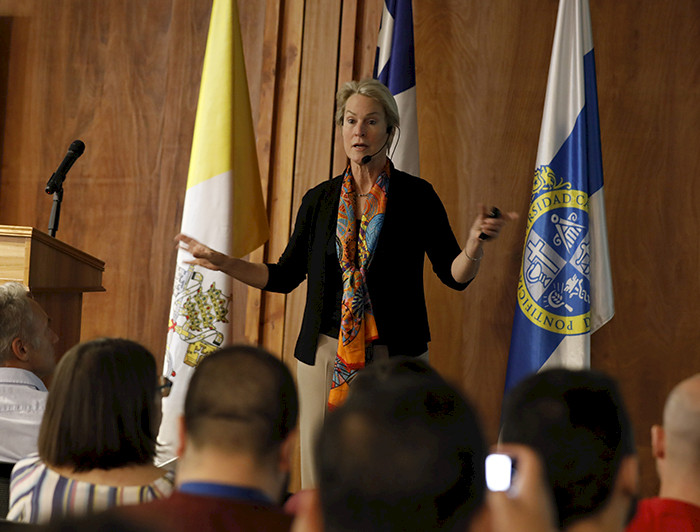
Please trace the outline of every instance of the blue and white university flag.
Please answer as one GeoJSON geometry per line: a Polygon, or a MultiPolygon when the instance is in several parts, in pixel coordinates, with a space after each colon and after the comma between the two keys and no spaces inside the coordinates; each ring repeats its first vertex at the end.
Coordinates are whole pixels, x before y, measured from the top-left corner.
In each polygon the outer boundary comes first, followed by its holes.
{"type": "Polygon", "coordinates": [[[613,317],[614,310],[604,205],[603,180],[594,55],[588,0],[560,0],[547,86],[523,256],[517,292],[517,304],[512,333],[506,381],[506,392],[527,375],[549,367],[590,368],[590,335],[613,317]]]}
{"type": "Polygon", "coordinates": [[[379,32],[373,76],[387,86],[396,99],[399,111],[401,128],[396,147],[392,154],[392,160],[397,168],[413,175],[419,175],[419,157],[414,48],[412,7],[411,0],[385,0],[383,13],[379,32]]]}

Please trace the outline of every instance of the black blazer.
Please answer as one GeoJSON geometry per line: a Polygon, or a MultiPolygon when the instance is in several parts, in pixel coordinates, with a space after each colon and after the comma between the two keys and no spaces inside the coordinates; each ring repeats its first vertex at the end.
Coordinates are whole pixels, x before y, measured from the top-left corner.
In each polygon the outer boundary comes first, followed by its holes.
{"type": "MultiPolygon", "coordinates": [[[[390,355],[418,356],[427,350],[427,343],[430,339],[423,283],[423,262],[427,253],[435,272],[444,284],[456,290],[463,290],[470,283],[457,283],[451,275],[451,266],[454,258],[462,251],[450,226],[444,206],[429,182],[395,169],[392,164],[385,217],[373,259],[367,271],[367,284],[377,326],[382,342],[387,344],[390,355]]],[[[264,289],[273,292],[289,293],[308,276],[306,304],[300,333],[295,349],[295,358],[313,366],[319,334],[324,290],[326,252],[330,239],[335,239],[337,217],[342,181],[341,175],[313,187],[305,194],[298,212],[293,233],[287,246],[277,263],[268,263],[269,279],[264,289]]]]}

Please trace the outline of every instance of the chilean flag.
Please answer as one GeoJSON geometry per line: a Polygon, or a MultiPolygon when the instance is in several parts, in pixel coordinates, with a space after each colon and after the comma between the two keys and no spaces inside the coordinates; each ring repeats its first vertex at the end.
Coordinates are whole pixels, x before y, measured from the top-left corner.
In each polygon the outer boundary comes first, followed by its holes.
{"type": "Polygon", "coordinates": [[[394,164],[397,168],[413,175],[419,175],[419,159],[415,69],[413,26],[412,7],[411,0],[385,0],[378,40],[373,76],[386,85],[394,96],[398,105],[401,127],[397,145],[391,157],[394,164]]]}

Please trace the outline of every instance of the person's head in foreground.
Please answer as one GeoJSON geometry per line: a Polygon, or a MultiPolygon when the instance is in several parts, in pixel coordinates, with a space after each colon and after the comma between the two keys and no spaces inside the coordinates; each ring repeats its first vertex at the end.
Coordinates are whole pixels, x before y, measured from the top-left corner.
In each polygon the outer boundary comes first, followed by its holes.
{"type": "Polygon", "coordinates": [[[631,423],[616,382],[611,378],[595,371],[554,369],[530,376],[512,389],[505,399],[503,409],[501,439],[504,443],[516,443],[528,445],[539,453],[544,463],[548,480],[553,490],[561,528],[571,530],[580,525],[591,526],[598,530],[622,530],[630,516],[637,492],[638,470],[631,423]]]}
{"type": "Polygon", "coordinates": [[[692,494],[695,498],[689,502],[700,506],[700,501],[697,497],[700,493],[700,373],[681,381],[670,393],[665,404],[663,415],[663,426],[656,425],[652,426],[652,448],[661,482],[660,496],[686,500],[692,494]]]}
{"type": "Polygon", "coordinates": [[[198,366],[190,382],[185,401],[182,431],[181,470],[178,474],[180,478],[214,481],[232,484],[240,484],[261,489],[274,503],[280,503],[282,496],[286,491],[295,439],[298,410],[298,398],[293,378],[283,362],[263,349],[245,345],[234,345],[220,350],[206,357],[198,366]]]}
{"type": "Polygon", "coordinates": [[[39,377],[46,377],[52,373],[56,365],[55,360],[54,344],[58,341],[58,337],[51,327],[50,320],[46,313],[33,298],[31,293],[22,284],[15,282],[8,282],[0,286],[0,367],[11,367],[30,371],[39,377]]]}
{"type": "Polygon", "coordinates": [[[700,530],[700,372],[676,385],[667,397],[663,412],[663,425],[653,425],[651,429],[651,447],[660,483],[658,496],[645,498],[639,502],[634,519],[627,528],[627,532],[645,532],[651,530],[671,530],[675,531],[700,530]]]}
{"type": "Polygon", "coordinates": [[[320,476],[319,491],[325,530],[331,532],[355,530],[382,531],[468,530],[472,521],[484,506],[486,445],[475,413],[464,397],[425,364],[410,359],[393,358],[369,365],[354,379],[347,402],[328,416],[319,438],[318,451],[320,476]]]}
{"type": "Polygon", "coordinates": [[[126,339],[104,338],[78,344],[66,352],[57,366],[40,431],[38,445],[39,455],[46,464],[57,467],[66,467],[78,473],[95,469],[109,470],[130,465],[152,464],[155,454],[157,429],[160,421],[160,399],[155,359],[151,353],[141,345],[126,339]]]}

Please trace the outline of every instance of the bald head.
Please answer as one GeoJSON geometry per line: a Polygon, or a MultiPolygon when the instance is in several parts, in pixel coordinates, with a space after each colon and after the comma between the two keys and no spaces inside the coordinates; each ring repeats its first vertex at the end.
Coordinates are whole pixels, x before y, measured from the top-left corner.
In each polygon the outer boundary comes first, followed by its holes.
{"type": "Polygon", "coordinates": [[[680,460],[687,465],[693,464],[700,468],[700,372],[678,384],[670,393],[664,408],[664,428],[666,435],[666,450],[667,458],[673,460],[680,460]]]}

